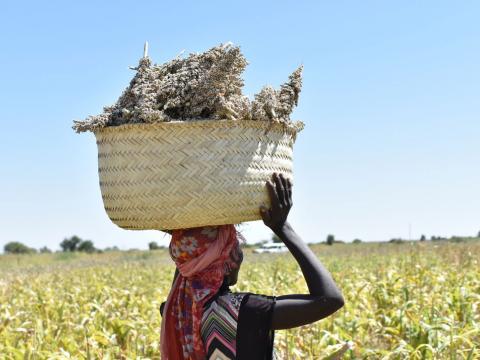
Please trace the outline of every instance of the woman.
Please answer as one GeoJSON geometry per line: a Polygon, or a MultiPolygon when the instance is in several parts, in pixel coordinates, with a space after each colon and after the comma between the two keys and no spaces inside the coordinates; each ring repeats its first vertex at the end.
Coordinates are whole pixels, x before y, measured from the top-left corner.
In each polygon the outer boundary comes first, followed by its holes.
{"type": "Polygon", "coordinates": [[[292,328],[315,322],[332,314],[344,305],[344,300],[333,279],[311,250],[300,238],[286,220],[292,205],[292,185],[289,179],[275,173],[266,184],[271,202],[271,209],[260,206],[260,213],[265,224],[283,241],[298,263],[308,286],[309,294],[294,294],[275,297],[249,293],[231,293],[228,286],[235,284],[243,257],[238,238],[242,236],[236,232],[234,225],[173,230],[170,248],[170,253],[177,267],[172,288],[167,300],[160,309],[163,316],[161,340],[161,351],[163,360],[243,359],[248,360],[272,359],[274,330],[292,328]]]}

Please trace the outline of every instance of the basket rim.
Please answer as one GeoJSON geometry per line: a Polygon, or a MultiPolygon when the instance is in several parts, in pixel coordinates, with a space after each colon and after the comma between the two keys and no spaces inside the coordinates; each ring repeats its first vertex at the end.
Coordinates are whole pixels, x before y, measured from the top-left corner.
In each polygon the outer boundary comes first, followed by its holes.
{"type": "Polygon", "coordinates": [[[283,122],[270,121],[247,119],[232,120],[228,119],[192,119],[181,121],[177,120],[173,121],[158,122],[152,123],[132,123],[113,126],[107,126],[95,129],[92,131],[95,135],[126,131],[134,129],[138,129],[145,130],[170,127],[174,126],[186,128],[193,128],[197,127],[202,128],[229,127],[233,127],[238,126],[242,127],[247,126],[251,126],[259,128],[265,128],[268,132],[272,129],[278,130],[280,129],[292,135],[296,136],[297,133],[303,130],[305,126],[304,122],[298,120],[294,122],[285,123],[283,122]]]}

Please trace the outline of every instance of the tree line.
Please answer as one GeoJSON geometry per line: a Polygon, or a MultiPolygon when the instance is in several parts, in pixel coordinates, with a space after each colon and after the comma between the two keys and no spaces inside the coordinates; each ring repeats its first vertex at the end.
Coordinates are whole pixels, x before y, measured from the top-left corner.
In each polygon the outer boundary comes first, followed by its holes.
{"type": "MultiPolygon", "coordinates": [[[[96,248],[92,240],[84,240],[75,235],[69,238],[66,238],[59,244],[62,252],[75,252],[92,253],[108,251],[117,251],[120,249],[115,246],[106,248],[103,250],[96,248]]],[[[45,253],[52,253],[52,250],[45,246],[39,249],[32,248],[20,242],[10,242],[4,245],[4,253],[9,254],[22,254],[45,253]]],[[[453,236],[449,238],[440,236],[431,236],[430,241],[461,241],[467,237],[453,236]]],[[[333,234],[329,234],[323,243],[327,245],[332,245],[336,243],[343,243],[345,241],[337,240],[333,234]]],[[[154,241],[148,243],[149,250],[165,249],[166,247],[158,244],[154,241]]],[[[408,241],[400,238],[394,238],[388,241],[391,243],[402,243],[408,241]]],[[[277,235],[273,234],[271,240],[274,242],[283,242],[277,235]]],[[[263,241],[258,243],[247,245],[247,247],[261,246],[268,241],[263,241]]],[[[353,244],[358,244],[363,242],[357,238],[352,241],[353,244]]],[[[426,241],[427,237],[422,234],[418,241],[426,241]]],[[[480,239],[480,230],[476,237],[480,239]]]]}
{"type": "MultiPolygon", "coordinates": [[[[84,240],[75,235],[68,238],[64,238],[60,244],[61,252],[71,252],[94,253],[98,253],[112,251],[119,251],[120,249],[116,246],[106,248],[102,250],[95,247],[93,241],[89,240],[84,240]]],[[[20,242],[10,242],[4,245],[4,253],[9,254],[23,254],[46,253],[51,253],[54,252],[45,246],[39,249],[32,248],[20,242]]],[[[167,247],[157,244],[154,240],[148,244],[149,250],[165,249],[167,247]]]]}
{"type": "MultiPolygon", "coordinates": [[[[69,238],[66,238],[59,244],[62,252],[82,252],[87,253],[102,252],[102,250],[97,249],[94,245],[93,241],[89,240],[84,240],[79,237],[75,235],[69,238]]],[[[10,242],[4,245],[4,253],[17,254],[47,253],[52,253],[52,250],[45,246],[39,249],[32,248],[20,242],[10,242]]],[[[116,247],[111,250],[117,249],[116,247]]]]}

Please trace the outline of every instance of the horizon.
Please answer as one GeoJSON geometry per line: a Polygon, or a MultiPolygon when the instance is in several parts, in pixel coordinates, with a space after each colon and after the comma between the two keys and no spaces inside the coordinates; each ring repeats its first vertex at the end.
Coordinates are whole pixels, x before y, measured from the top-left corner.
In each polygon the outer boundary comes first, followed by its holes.
{"type": "MultiPolygon", "coordinates": [[[[357,245],[358,243],[367,244],[379,244],[404,243],[427,242],[442,242],[473,241],[480,240],[480,230],[477,235],[453,235],[449,237],[445,237],[438,235],[425,236],[425,240],[421,238],[413,239],[394,238],[382,240],[365,240],[356,238],[350,241],[335,238],[333,244],[357,245]]],[[[94,253],[98,251],[102,252],[115,251],[153,251],[161,249],[163,250],[168,249],[168,245],[159,244],[155,242],[159,247],[155,249],[149,249],[147,243],[147,248],[121,248],[115,245],[113,245],[103,248],[99,248],[95,247],[94,253]]],[[[60,245],[55,248],[50,248],[46,246],[42,246],[38,248],[31,247],[28,243],[21,243],[34,251],[34,253],[41,253],[41,248],[46,248],[50,253],[73,252],[81,253],[85,251],[78,250],[70,251],[61,249],[60,245]]],[[[246,245],[250,247],[253,246],[260,246],[266,243],[274,243],[273,237],[268,239],[264,239],[257,242],[247,242],[246,245]]],[[[305,242],[309,245],[329,245],[326,240],[315,242],[305,242]]],[[[0,251],[0,255],[24,255],[21,253],[6,253],[3,248],[0,251]]],[[[83,239],[79,237],[82,241],[93,241],[90,239],[83,239]]],[[[66,240],[70,238],[65,238],[62,240],[66,240]]],[[[71,237],[77,236],[76,234],[71,237]]],[[[167,233],[165,236],[169,236],[167,233]]],[[[94,241],[93,244],[95,246],[94,241]]]]}

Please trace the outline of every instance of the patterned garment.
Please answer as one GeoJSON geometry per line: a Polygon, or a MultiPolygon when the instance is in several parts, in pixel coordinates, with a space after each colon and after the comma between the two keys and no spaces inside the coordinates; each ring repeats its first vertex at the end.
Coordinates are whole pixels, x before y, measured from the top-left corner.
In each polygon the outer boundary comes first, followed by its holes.
{"type": "MultiPolygon", "coordinates": [[[[205,348],[205,360],[222,360],[226,359],[249,360],[271,360],[277,359],[273,346],[274,342],[274,332],[271,328],[272,313],[276,298],[271,296],[249,293],[232,293],[226,284],[223,284],[218,293],[205,303],[202,318],[201,335],[205,348]]],[[[159,309],[163,317],[165,302],[159,309]]]]}
{"type": "Polygon", "coordinates": [[[204,304],[216,294],[222,285],[224,277],[228,270],[239,266],[231,258],[231,254],[239,250],[239,242],[234,224],[211,227],[203,227],[187,229],[174,230],[169,248],[171,256],[179,272],[167,299],[165,306],[161,332],[161,352],[163,360],[204,360],[206,356],[204,345],[201,337],[200,330],[204,304]]]}
{"type": "Polygon", "coordinates": [[[202,319],[201,334],[204,345],[206,350],[207,360],[223,360],[236,358],[236,349],[237,345],[236,341],[237,331],[238,315],[242,300],[245,295],[244,293],[234,293],[229,292],[217,297],[205,307],[202,319]]]}

